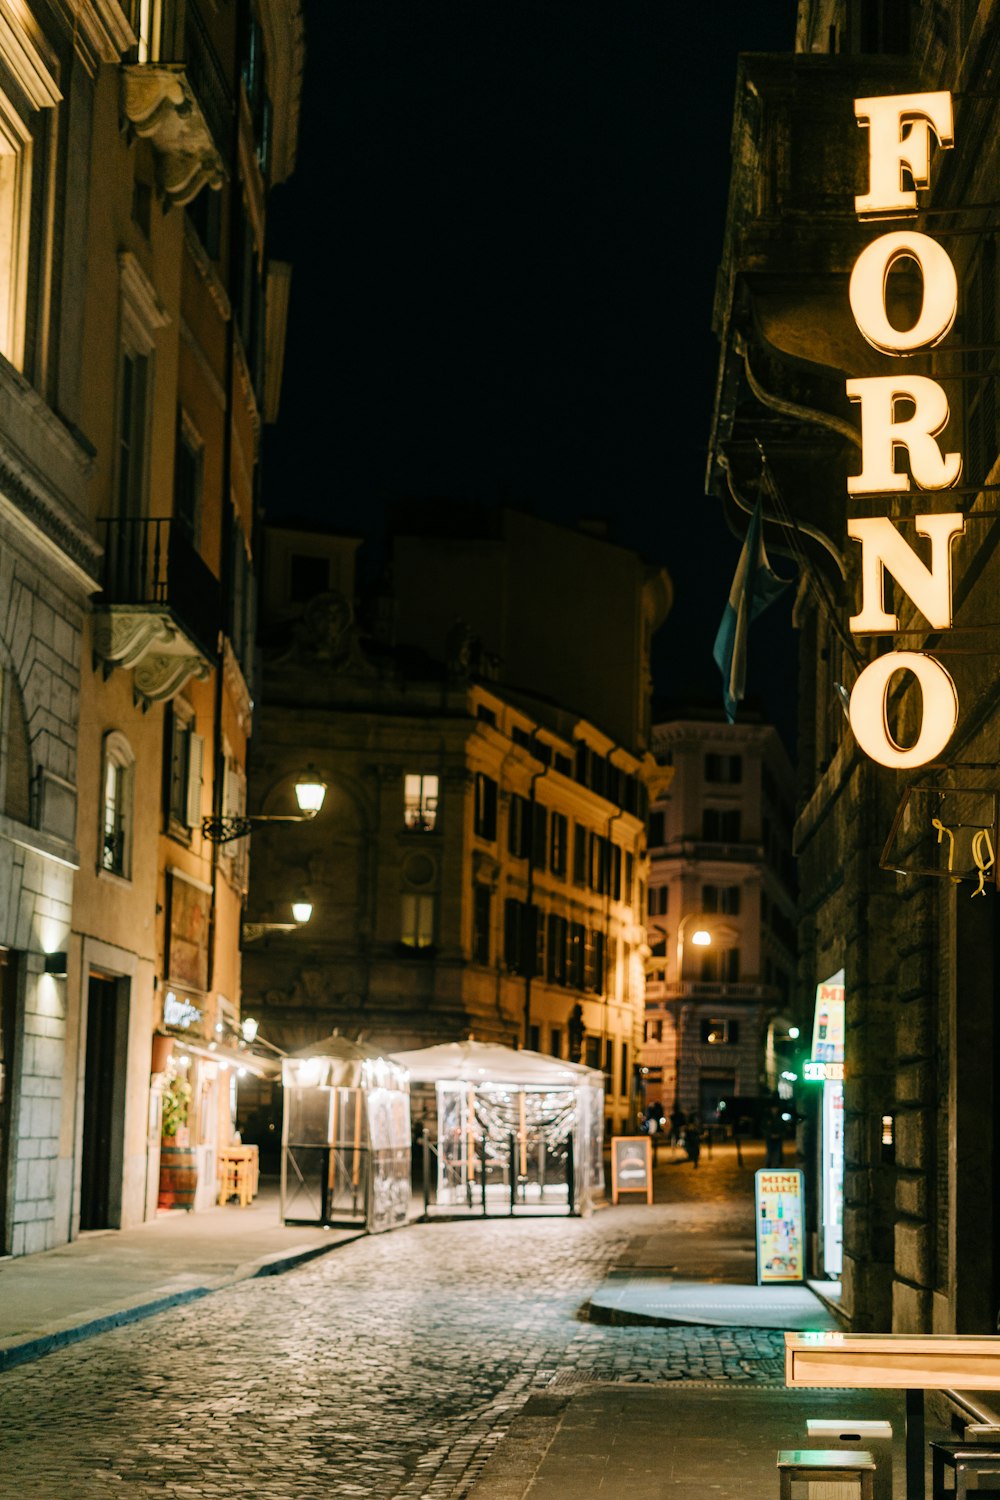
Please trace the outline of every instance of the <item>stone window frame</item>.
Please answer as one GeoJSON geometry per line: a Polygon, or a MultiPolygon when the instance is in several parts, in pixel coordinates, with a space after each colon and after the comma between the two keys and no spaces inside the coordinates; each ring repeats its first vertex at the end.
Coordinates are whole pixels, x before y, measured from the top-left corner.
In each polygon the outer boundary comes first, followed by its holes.
{"type": "Polygon", "coordinates": [[[102,742],[98,804],[98,874],[131,882],[134,820],[135,753],[127,737],[119,730],[105,731],[102,742]],[[108,786],[109,773],[113,770],[121,774],[117,784],[120,804],[117,809],[117,816],[120,821],[121,847],[117,861],[109,865],[108,786]]]}
{"type": "Polygon", "coordinates": [[[138,501],[126,514],[136,518],[147,514],[151,463],[151,441],[156,373],[156,335],[169,321],[169,317],[151,281],[132,252],[124,251],[119,254],[120,286],[120,324],[115,406],[113,495],[115,514],[123,514],[120,504],[122,479],[121,460],[125,362],[127,358],[146,361],[145,383],[142,394],[143,408],[140,426],[142,448],[140,458],[141,469],[136,490],[138,501]]]}

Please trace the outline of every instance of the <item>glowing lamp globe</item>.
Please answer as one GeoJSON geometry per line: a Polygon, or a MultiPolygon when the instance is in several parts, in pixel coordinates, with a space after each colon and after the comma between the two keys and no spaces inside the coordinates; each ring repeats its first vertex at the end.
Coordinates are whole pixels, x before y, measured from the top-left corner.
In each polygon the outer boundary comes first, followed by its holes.
{"type": "Polygon", "coordinates": [[[326,790],[326,785],[314,769],[310,768],[299,777],[295,786],[296,801],[301,812],[314,817],[323,806],[326,790]]]}
{"type": "Polygon", "coordinates": [[[313,908],[311,903],[302,901],[292,903],[292,915],[295,922],[300,924],[308,923],[311,918],[313,908]]]}
{"type": "Polygon", "coordinates": [[[712,938],[710,932],[704,929],[697,929],[692,935],[691,941],[693,945],[701,947],[711,945],[712,938]]]}

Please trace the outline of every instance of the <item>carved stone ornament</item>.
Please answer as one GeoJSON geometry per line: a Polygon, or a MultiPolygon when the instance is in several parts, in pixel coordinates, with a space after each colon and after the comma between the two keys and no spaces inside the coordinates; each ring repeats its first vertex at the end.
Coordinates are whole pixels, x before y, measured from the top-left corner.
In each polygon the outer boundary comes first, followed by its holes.
{"type": "Polygon", "coordinates": [[[137,699],[147,704],[172,698],[192,676],[205,680],[211,674],[211,664],[176,627],[170,616],[153,609],[144,610],[126,606],[108,606],[95,611],[93,634],[95,658],[104,663],[106,674],[115,667],[134,668],[134,686],[137,699]]]}
{"type": "Polygon", "coordinates": [[[295,625],[293,654],[300,660],[326,663],[337,672],[345,675],[370,676],[375,675],[375,668],[363,655],[350,601],[341,593],[333,591],[316,597],[306,605],[301,620],[295,625]]]}
{"type": "Polygon", "coordinates": [[[122,111],[137,135],[149,140],[157,156],[159,184],[169,204],[181,206],[191,202],[204,185],[219,190],[225,177],[225,166],[210,129],[188,82],[183,64],[134,64],[122,68],[122,111]]]}

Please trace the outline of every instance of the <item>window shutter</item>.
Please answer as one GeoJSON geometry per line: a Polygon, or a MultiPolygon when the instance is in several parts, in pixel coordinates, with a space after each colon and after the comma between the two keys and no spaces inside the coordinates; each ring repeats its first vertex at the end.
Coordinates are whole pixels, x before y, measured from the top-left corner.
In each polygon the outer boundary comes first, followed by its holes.
{"type": "Polygon", "coordinates": [[[201,800],[205,737],[192,733],[189,736],[187,789],[186,796],[186,826],[190,828],[199,827],[201,820],[201,800]]]}

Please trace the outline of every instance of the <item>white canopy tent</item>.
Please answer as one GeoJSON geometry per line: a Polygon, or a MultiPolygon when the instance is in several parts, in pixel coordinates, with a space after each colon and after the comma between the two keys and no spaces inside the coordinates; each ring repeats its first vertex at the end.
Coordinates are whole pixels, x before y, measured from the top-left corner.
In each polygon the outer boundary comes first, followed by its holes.
{"type": "Polygon", "coordinates": [[[282,1060],[283,1095],[282,1216],[285,1222],[340,1223],[364,1222],[370,1232],[394,1227],[406,1221],[410,1203],[410,1143],[409,1090],[406,1071],[381,1051],[334,1034],[282,1060]]]}
{"type": "MultiPolygon", "coordinates": [[[[434,1085],[437,1103],[437,1138],[428,1148],[437,1157],[435,1208],[439,1211],[488,1213],[588,1212],[595,1195],[603,1190],[604,1079],[600,1071],[534,1052],[469,1040],[393,1054],[392,1059],[407,1070],[412,1085],[434,1085]]],[[[425,1209],[431,1210],[430,1183],[425,1179],[425,1209]]]]}

